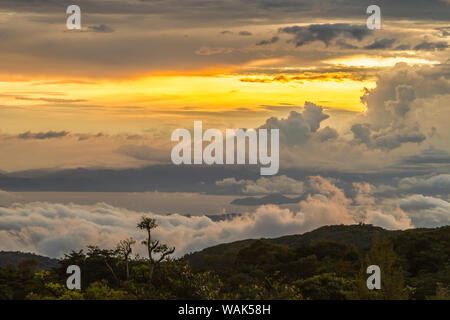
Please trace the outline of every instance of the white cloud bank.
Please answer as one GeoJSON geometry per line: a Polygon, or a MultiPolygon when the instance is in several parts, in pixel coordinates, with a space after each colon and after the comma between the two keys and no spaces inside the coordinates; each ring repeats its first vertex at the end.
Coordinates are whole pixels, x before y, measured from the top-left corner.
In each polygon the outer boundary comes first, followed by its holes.
{"type": "MultiPolygon", "coordinates": [[[[310,178],[309,184],[312,188],[306,199],[300,202],[295,210],[286,209],[273,205],[262,206],[253,211],[230,220],[214,221],[206,216],[196,216],[188,217],[177,214],[165,215],[132,211],[100,203],[93,205],[68,205],[40,202],[17,204],[0,208],[0,250],[14,250],[29,251],[57,258],[71,250],[79,250],[90,244],[94,244],[107,248],[113,248],[118,241],[131,236],[139,240],[145,235],[136,229],[136,225],[141,215],[145,214],[156,218],[160,226],[155,232],[155,237],[175,247],[177,256],[220,243],[229,242],[247,238],[276,237],[289,234],[300,234],[324,225],[343,224],[354,224],[362,221],[389,229],[404,229],[414,227],[409,216],[405,212],[413,212],[412,216],[420,225],[427,221],[419,219],[409,203],[390,200],[385,203],[378,203],[371,197],[369,185],[355,185],[358,195],[354,200],[347,198],[342,190],[326,179],[317,176],[310,178]]],[[[438,214],[430,215],[433,221],[433,225],[448,224],[450,212],[448,203],[442,200],[436,210],[440,210],[438,214]]],[[[143,247],[138,245],[135,251],[144,254],[143,247]]],[[[409,198],[410,203],[415,199],[409,198]]]]}

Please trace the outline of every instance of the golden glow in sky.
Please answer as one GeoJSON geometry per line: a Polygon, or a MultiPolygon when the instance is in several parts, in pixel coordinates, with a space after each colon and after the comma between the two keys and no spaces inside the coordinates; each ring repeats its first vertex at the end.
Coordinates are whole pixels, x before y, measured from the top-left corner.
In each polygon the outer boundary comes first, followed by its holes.
{"type": "Polygon", "coordinates": [[[277,82],[267,83],[242,81],[245,76],[219,74],[206,76],[162,75],[119,81],[73,82],[50,79],[46,81],[14,82],[0,82],[0,88],[4,93],[0,98],[3,105],[2,113],[7,113],[10,119],[16,118],[21,120],[4,124],[3,129],[12,132],[21,132],[25,130],[45,130],[52,122],[52,128],[57,124],[66,129],[78,131],[82,129],[89,130],[89,122],[97,122],[96,131],[100,130],[113,133],[139,130],[141,120],[158,118],[158,125],[175,121],[184,121],[180,125],[190,122],[198,116],[223,118],[222,112],[245,110],[237,125],[242,126],[258,125],[259,117],[262,121],[268,114],[258,115],[263,105],[278,106],[303,106],[305,100],[331,108],[353,110],[363,110],[360,99],[362,89],[366,87],[370,88],[375,86],[374,81],[360,81],[345,79],[338,81],[331,79],[295,82],[277,82]]]}
{"type": "Polygon", "coordinates": [[[335,59],[328,60],[324,62],[331,64],[352,67],[365,67],[369,68],[374,67],[391,67],[398,63],[406,63],[409,65],[426,65],[439,64],[439,61],[431,61],[426,59],[410,57],[386,57],[376,56],[358,55],[353,56],[345,57],[335,59]]]}

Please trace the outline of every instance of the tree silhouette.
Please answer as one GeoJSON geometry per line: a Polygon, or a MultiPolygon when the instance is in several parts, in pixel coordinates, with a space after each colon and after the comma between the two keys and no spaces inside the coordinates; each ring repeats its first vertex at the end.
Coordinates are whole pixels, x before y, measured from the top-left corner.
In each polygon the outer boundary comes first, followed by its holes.
{"type": "Polygon", "coordinates": [[[107,268],[111,273],[111,274],[119,286],[120,284],[120,280],[116,274],[114,270],[114,265],[116,261],[116,258],[117,250],[101,249],[97,246],[91,245],[89,246],[88,247],[88,256],[93,257],[91,258],[97,257],[103,260],[107,268]]]}
{"type": "Polygon", "coordinates": [[[148,261],[149,273],[148,282],[150,288],[154,269],[155,267],[168,256],[172,254],[175,250],[175,247],[169,247],[165,244],[160,244],[159,240],[151,240],[151,231],[158,227],[155,219],[143,216],[137,226],[137,228],[142,230],[147,231],[147,239],[142,241],[142,244],[146,245],[148,252],[148,261]],[[159,259],[155,259],[152,254],[159,254],[159,259]]]}
{"type": "Polygon", "coordinates": [[[125,264],[126,272],[126,279],[128,282],[129,278],[129,256],[131,255],[132,251],[132,246],[137,242],[132,238],[127,238],[129,239],[122,240],[119,242],[116,249],[118,253],[122,258],[125,264]]]}

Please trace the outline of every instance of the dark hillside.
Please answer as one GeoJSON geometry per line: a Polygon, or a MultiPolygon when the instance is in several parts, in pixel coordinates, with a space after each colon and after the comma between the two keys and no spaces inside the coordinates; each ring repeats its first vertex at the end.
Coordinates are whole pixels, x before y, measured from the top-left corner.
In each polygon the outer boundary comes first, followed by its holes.
{"type": "MultiPolygon", "coordinates": [[[[325,226],[312,231],[299,235],[289,235],[278,238],[264,239],[271,243],[284,245],[293,249],[323,241],[349,244],[354,245],[357,249],[365,251],[370,249],[374,240],[389,237],[394,237],[398,235],[400,231],[389,231],[382,228],[369,225],[337,225],[333,226],[325,226]]],[[[199,268],[203,265],[205,256],[223,256],[228,262],[236,257],[239,250],[251,245],[256,239],[249,239],[215,246],[190,254],[185,257],[194,269],[199,268]]]]}
{"type": "Polygon", "coordinates": [[[16,252],[4,251],[0,251],[0,267],[4,267],[8,265],[12,265],[17,266],[21,261],[26,260],[32,259],[37,261],[38,265],[37,264],[38,269],[45,270],[49,270],[59,266],[58,260],[43,256],[38,255],[31,253],[16,252]]]}

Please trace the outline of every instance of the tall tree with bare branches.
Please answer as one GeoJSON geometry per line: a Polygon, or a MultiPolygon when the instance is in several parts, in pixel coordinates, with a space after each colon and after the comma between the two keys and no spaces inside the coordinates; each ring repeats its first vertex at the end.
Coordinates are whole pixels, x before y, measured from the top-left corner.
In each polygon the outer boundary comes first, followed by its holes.
{"type": "Polygon", "coordinates": [[[132,238],[127,238],[129,239],[122,240],[119,242],[116,249],[125,264],[126,272],[126,279],[128,282],[129,278],[129,256],[131,255],[132,251],[132,246],[137,242],[132,238]]]}
{"type": "Polygon", "coordinates": [[[154,270],[155,267],[175,251],[175,247],[169,247],[165,244],[160,244],[159,240],[152,240],[151,235],[152,230],[158,227],[155,219],[143,216],[142,216],[140,221],[136,227],[141,230],[147,231],[147,239],[142,241],[142,244],[146,245],[148,252],[149,260],[148,258],[149,274],[149,278],[148,280],[150,288],[151,282],[154,270]],[[159,258],[154,258],[153,254],[159,255],[159,258]]]}

